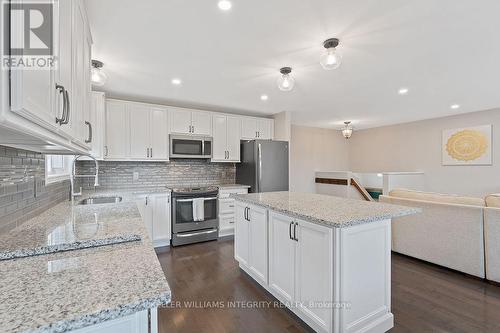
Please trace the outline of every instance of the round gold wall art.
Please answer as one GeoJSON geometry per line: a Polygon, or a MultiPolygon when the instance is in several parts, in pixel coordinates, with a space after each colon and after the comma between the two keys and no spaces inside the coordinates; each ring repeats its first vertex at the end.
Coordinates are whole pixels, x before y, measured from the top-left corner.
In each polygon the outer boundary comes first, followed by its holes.
{"type": "Polygon", "coordinates": [[[457,160],[464,161],[472,161],[477,159],[484,155],[488,147],[488,141],[485,135],[481,132],[474,130],[462,130],[452,135],[448,140],[446,145],[446,149],[449,155],[453,158],[457,160]]]}

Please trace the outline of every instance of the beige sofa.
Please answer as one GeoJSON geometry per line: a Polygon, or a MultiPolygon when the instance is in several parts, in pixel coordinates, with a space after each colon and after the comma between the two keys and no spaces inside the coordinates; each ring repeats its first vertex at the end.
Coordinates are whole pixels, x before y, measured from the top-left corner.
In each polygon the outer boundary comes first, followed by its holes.
{"type": "Polygon", "coordinates": [[[485,220],[485,245],[486,267],[486,279],[500,283],[500,194],[493,194],[486,197],[485,220]]]}
{"type": "MultiPolygon", "coordinates": [[[[414,207],[422,208],[422,213],[393,219],[392,226],[392,247],[393,251],[417,258],[479,277],[485,278],[485,266],[484,229],[485,200],[478,198],[464,197],[397,189],[390,192],[388,196],[381,196],[379,201],[414,207]]],[[[495,274],[500,274],[500,265],[496,264],[495,274]]],[[[495,231],[500,240],[500,224],[495,231]]],[[[491,249],[498,252],[500,246],[497,241],[497,249],[491,249]]],[[[490,213],[495,213],[500,215],[500,209],[490,213]]]]}

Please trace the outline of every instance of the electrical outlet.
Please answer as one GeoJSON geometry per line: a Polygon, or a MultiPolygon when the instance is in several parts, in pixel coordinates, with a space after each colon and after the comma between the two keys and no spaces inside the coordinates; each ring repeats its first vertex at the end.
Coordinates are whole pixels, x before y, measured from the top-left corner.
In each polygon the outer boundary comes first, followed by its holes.
{"type": "Polygon", "coordinates": [[[139,172],[133,172],[133,181],[138,181],[139,179],[139,172]]]}

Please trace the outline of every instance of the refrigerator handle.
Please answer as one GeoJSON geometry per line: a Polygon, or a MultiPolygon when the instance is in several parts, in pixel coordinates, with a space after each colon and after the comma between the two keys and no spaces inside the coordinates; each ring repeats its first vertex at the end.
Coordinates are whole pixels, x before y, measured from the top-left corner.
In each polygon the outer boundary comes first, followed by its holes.
{"type": "Polygon", "coordinates": [[[260,189],[262,181],[262,150],[261,143],[259,143],[257,147],[258,151],[258,165],[257,170],[258,174],[257,187],[257,192],[261,193],[260,192],[260,189]]]}

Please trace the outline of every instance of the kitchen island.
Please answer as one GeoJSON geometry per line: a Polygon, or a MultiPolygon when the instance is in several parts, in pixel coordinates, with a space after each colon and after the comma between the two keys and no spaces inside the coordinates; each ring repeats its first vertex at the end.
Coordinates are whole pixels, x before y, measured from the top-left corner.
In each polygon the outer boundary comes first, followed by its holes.
{"type": "Polygon", "coordinates": [[[385,332],[393,327],[393,316],[391,312],[391,218],[418,213],[418,209],[316,194],[285,192],[271,192],[240,195],[234,195],[236,202],[235,258],[239,263],[239,267],[317,332],[385,332]]]}

